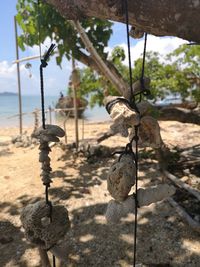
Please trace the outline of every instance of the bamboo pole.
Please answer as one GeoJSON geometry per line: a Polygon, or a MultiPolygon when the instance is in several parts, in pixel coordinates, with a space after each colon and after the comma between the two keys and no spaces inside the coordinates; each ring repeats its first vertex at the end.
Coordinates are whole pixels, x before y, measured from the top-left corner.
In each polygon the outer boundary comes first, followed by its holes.
{"type": "MultiPolygon", "coordinates": [[[[77,99],[76,88],[77,90],[75,83],[74,85],[72,81],[73,96],[74,108],[74,114],[75,130],[75,138],[76,150],[78,150],[79,140],[78,125],[78,116],[77,103],[77,99]]],[[[75,68],[75,61],[73,57],[72,59],[72,69],[74,72],[75,68]]]]}
{"type": "Polygon", "coordinates": [[[40,58],[40,56],[38,55],[34,56],[31,56],[19,59],[16,59],[16,60],[12,62],[12,64],[16,64],[26,61],[28,61],[40,58]]]}
{"type": "MultiPolygon", "coordinates": [[[[22,106],[21,89],[20,73],[20,69],[19,62],[15,63],[17,64],[17,74],[18,90],[18,95],[19,111],[19,130],[21,136],[22,133],[22,106]]],[[[18,42],[17,37],[18,39],[17,30],[17,25],[16,16],[14,16],[14,20],[15,34],[16,51],[16,60],[19,60],[19,53],[18,46],[18,42]]]]}

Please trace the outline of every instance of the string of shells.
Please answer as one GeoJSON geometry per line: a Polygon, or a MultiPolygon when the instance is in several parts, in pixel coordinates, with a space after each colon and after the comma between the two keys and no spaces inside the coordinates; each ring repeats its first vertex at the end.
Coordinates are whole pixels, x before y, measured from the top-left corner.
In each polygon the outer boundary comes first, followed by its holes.
{"type": "MultiPolygon", "coordinates": [[[[138,144],[144,147],[160,148],[163,144],[160,132],[160,128],[157,120],[153,117],[151,115],[153,107],[148,101],[142,101],[136,105],[139,113],[129,106],[123,98],[113,97],[107,97],[105,100],[105,104],[110,107],[109,112],[113,122],[111,126],[111,131],[121,134],[124,137],[129,137],[129,141],[132,141],[135,135],[135,127],[139,125],[138,136],[139,137],[138,144]]],[[[126,217],[128,213],[134,213],[136,204],[134,194],[129,195],[135,183],[136,175],[136,171],[135,160],[132,153],[125,152],[112,164],[107,176],[107,188],[110,194],[113,198],[108,204],[105,216],[106,216],[107,222],[111,223],[115,223],[119,222],[121,218],[126,217]]],[[[149,205],[152,203],[163,200],[163,199],[172,195],[175,193],[174,187],[167,184],[161,184],[154,187],[150,187],[145,189],[139,188],[137,192],[137,204],[139,207],[149,205]]],[[[139,90],[139,82],[134,83],[135,89],[139,90]]],[[[133,143],[133,150],[134,148],[134,141],[133,143]]]]}
{"type": "MultiPolygon", "coordinates": [[[[48,250],[54,251],[55,247],[57,251],[57,244],[62,240],[63,240],[70,227],[70,223],[67,210],[64,206],[60,205],[54,205],[52,208],[51,202],[43,201],[37,201],[36,203],[27,205],[22,211],[20,217],[23,227],[25,231],[25,235],[28,241],[33,244],[43,249],[48,250]]],[[[49,153],[52,151],[49,145],[50,142],[59,142],[59,138],[64,136],[65,133],[59,126],[46,124],[45,129],[42,127],[37,128],[32,135],[34,138],[38,139],[40,144],[39,147],[40,152],[39,155],[39,161],[41,164],[42,173],[41,171],[41,180],[45,186],[49,187],[52,182],[51,177],[51,169],[49,153]]]]}

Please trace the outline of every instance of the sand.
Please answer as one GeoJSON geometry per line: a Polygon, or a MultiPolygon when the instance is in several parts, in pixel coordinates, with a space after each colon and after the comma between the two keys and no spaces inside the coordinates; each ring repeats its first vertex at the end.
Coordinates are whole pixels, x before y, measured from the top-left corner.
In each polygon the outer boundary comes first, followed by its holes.
{"type": "MultiPolygon", "coordinates": [[[[113,161],[113,157],[98,157],[89,161],[82,155],[77,156],[64,146],[57,145],[52,147],[51,160],[53,171],[53,183],[49,191],[51,201],[55,204],[61,204],[68,208],[71,224],[71,229],[66,237],[68,259],[68,263],[57,262],[57,266],[73,266],[126,267],[133,265],[133,214],[117,225],[107,225],[104,215],[108,201],[111,199],[106,187],[106,174],[113,161]]],[[[12,137],[18,133],[18,129],[9,127],[0,129],[0,189],[0,266],[12,267],[17,266],[31,267],[41,266],[40,259],[37,248],[27,242],[25,238],[19,217],[23,207],[38,200],[44,199],[44,188],[40,179],[40,165],[38,161],[38,146],[32,146],[25,148],[17,148],[10,142],[12,137]]],[[[190,229],[188,225],[184,222],[166,200],[140,209],[138,217],[138,237],[137,262],[145,264],[164,264],[158,266],[169,266],[196,267],[200,266],[200,243],[199,234],[190,229]]],[[[199,143],[200,126],[175,122],[160,122],[162,138],[170,146],[188,147],[199,143]]],[[[158,169],[158,163],[154,160],[147,160],[140,165],[139,178],[139,186],[146,187],[160,182],[162,178],[158,169]]],[[[109,129],[109,122],[95,123],[85,123],[83,137],[82,124],[80,120],[79,137],[89,141],[90,145],[96,138],[109,129]]],[[[126,145],[127,139],[119,136],[114,136],[102,142],[102,145],[115,148],[126,145]]],[[[74,140],[74,126],[72,121],[67,124],[67,143],[71,144],[74,140]]],[[[32,133],[32,128],[25,128],[28,134],[32,133]]],[[[65,144],[65,138],[60,141],[65,144]]]]}

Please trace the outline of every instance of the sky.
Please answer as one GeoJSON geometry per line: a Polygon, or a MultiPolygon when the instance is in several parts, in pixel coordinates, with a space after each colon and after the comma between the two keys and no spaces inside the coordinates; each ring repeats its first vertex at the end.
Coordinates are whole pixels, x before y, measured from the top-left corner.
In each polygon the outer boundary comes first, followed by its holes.
{"type": "MultiPolygon", "coordinates": [[[[0,1],[0,34],[1,38],[0,57],[0,92],[17,92],[17,78],[16,65],[12,63],[16,58],[15,36],[14,29],[14,16],[17,12],[16,7],[17,0],[9,0],[3,1],[0,1]]],[[[45,91],[45,95],[59,95],[60,90],[65,93],[71,71],[71,63],[66,60],[63,61],[62,65],[62,69],[56,65],[55,58],[51,58],[47,68],[44,69],[45,91]]],[[[39,71],[40,61],[39,59],[30,61],[32,68],[31,72],[32,76],[30,79],[29,72],[25,67],[26,62],[20,63],[21,89],[23,95],[39,95],[40,91],[39,86],[40,86],[39,79],[39,71]]],[[[165,55],[175,49],[180,45],[187,42],[184,40],[173,37],[156,37],[148,34],[147,51],[156,51],[163,55],[165,55]]],[[[114,47],[118,45],[123,47],[127,53],[127,45],[126,28],[124,24],[119,23],[115,23],[113,27],[113,33],[108,45],[105,49],[110,52],[111,52],[114,47]]],[[[134,65],[134,61],[142,54],[143,48],[143,39],[135,40],[131,38],[131,52],[132,66],[134,65]]],[[[36,46],[32,48],[27,48],[25,52],[19,51],[19,58],[22,58],[35,55],[39,55],[39,48],[36,46]]],[[[42,47],[43,53],[49,46],[51,41],[46,40],[42,47]]],[[[127,56],[125,62],[125,64],[128,64],[127,56]]],[[[17,32],[21,32],[19,28],[17,32]]]]}

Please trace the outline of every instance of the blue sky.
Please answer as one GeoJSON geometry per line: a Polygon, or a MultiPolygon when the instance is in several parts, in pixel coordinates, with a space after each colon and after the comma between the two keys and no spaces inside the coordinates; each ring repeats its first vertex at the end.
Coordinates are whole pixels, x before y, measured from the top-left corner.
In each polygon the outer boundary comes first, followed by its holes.
{"type": "MultiPolygon", "coordinates": [[[[8,0],[0,2],[0,34],[1,38],[0,57],[0,92],[6,91],[17,92],[16,65],[11,63],[15,60],[15,46],[14,23],[14,16],[16,13],[16,6],[17,0],[8,0]]],[[[71,63],[65,60],[62,65],[62,70],[56,64],[55,59],[52,59],[49,63],[48,67],[44,70],[45,76],[45,89],[46,95],[58,95],[61,90],[65,93],[71,69],[71,63]]],[[[39,60],[31,61],[32,67],[32,76],[30,79],[28,70],[24,67],[26,62],[20,64],[22,90],[22,94],[29,95],[35,95],[39,94],[39,60]]],[[[178,38],[169,38],[171,37],[160,38],[152,36],[148,36],[147,50],[151,50],[159,52],[164,55],[176,48],[179,45],[186,42],[178,38]]],[[[126,37],[126,29],[124,24],[116,23],[113,28],[113,34],[108,46],[107,50],[110,51],[117,45],[123,46],[127,54],[126,37]]],[[[137,40],[137,41],[131,38],[131,55],[133,63],[141,54],[143,49],[143,39],[137,40]]],[[[39,50],[38,46],[33,48],[29,48],[24,52],[20,51],[20,58],[39,54],[39,50]]],[[[49,43],[47,39],[47,43],[42,45],[42,50],[45,51],[46,47],[49,43]]],[[[127,58],[124,63],[127,64],[127,58]]]]}

